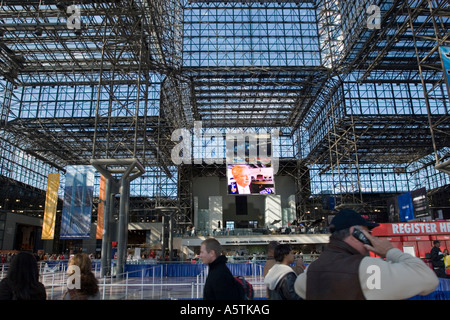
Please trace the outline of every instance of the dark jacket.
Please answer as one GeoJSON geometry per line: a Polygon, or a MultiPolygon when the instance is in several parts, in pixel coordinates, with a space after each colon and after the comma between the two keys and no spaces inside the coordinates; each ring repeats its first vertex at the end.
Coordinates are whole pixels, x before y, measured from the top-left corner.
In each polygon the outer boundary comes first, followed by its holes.
{"type": "MultiPolygon", "coordinates": [[[[4,278],[0,283],[0,300],[25,300],[18,297],[18,296],[14,289],[14,285],[8,278],[4,278]]],[[[45,288],[42,283],[38,282],[35,286],[29,289],[29,296],[26,300],[46,300],[47,297],[45,288]]]]}
{"type": "Polygon", "coordinates": [[[203,300],[242,300],[244,294],[242,286],[237,282],[231,272],[226,265],[227,259],[224,255],[221,255],[209,265],[209,272],[205,283],[203,295],[203,300]]]}
{"type": "Polygon", "coordinates": [[[290,266],[284,265],[277,262],[269,271],[266,276],[264,280],[268,290],[268,300],[299,300],[300,298],[296,293],[294,289],[294,284],[297,276],[290,266]]]}
{"type": "Polygon", "coordinates": [[[330,242],[326,249],[321,254],[319,258],[310,264],[307,272],[306,299],[343,300],[361,300],[365,299],[359,279],[359,266],[364,256],[355,249],[343,241],[330,237],[330,242]]]}
{"type": "Polygon", "coordinates": [[[436,268],[445,268],[444,257],[439,247],[433,246],[430,253],[432,264],[433,267],[436,268]]]}

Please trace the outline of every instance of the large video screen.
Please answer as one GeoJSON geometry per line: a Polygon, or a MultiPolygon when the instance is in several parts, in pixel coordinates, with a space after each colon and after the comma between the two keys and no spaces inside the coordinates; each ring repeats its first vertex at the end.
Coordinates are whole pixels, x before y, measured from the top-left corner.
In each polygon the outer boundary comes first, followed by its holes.
{"type": "Polygon", "coordinates": [[[251,195],[262,195],[275,194],[274,171],[270,165],[256,164],[227,164],[227,174],[228,194],[233,195],[240,195],[244,194],[251,195]]]}

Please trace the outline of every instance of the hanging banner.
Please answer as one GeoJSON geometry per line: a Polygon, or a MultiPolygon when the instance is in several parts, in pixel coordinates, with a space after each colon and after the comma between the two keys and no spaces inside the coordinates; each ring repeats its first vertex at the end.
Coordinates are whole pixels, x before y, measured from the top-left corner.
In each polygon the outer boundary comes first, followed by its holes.
{"type": "Polygon", "coordinates": [[[47,189],[45,203],[43,222],[41,239],[45,240],[49,240],[54,239],[55,223],[56,214],[58,201],[58,194],[60,179],[60,173],[48,173],[47,189]]]}
{"type": "Polygon", "coordinates": [[[399,211],[400,221],[402,222],[414,219],[414,213],[412,199],[411,194],[410,192],[397,196],[398,201],[399,211]]]}
{"type": "Polygon", "coordinates": [[[89,166],[68,166],[66,169],[66,180],[64,196],[64,202],[62,214],[60,239],[85,239],[90,237],[90,233],[94,184],[94,175],[95,171],[93,167],[89,166]]]}
{"type": "Polygon", "coordinates": [[[104,214],[104,208],[106,196],[105,198],[106,181],[106,177],[105,179],[103,175],[101,175],[100,183],[99,200],[97,214],[97,224],[96,235],[96,239],[102,239],[103,237],[104,214]]]}
{"type": "Polygon", "coordinates": [[[447,84],[447,88],[449,97],[450,97],[450,47],[442,47],[441,45],[440,50],[440,52],[443,68],[445,74],[444,76],[447,84]]]}

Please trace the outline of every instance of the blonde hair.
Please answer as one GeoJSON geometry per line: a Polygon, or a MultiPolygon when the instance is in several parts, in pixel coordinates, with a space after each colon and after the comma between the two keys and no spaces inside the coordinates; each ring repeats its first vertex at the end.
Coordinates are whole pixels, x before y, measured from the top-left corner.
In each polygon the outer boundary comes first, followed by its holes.
{"type": "Polygon", "coordinates": [[[235,176],[242,175],[242,173],[244,170],[248,170],[248,167],[245,165],[236,165],[232,168],[231,172],[232,170],[232,175],[235,176]]]}

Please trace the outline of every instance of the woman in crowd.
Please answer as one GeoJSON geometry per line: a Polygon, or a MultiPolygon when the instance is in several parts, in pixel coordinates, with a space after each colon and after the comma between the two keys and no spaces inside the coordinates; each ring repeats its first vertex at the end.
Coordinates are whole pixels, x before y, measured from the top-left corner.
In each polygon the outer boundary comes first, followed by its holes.
{"type": "Polygon", "coordinates": [[[68,268],[69,272],[69,288],[63,297],[63,300],[100,300],[100,294],[98,285],[98,281],[92,271],[92,263],[88,255],[83,253],[81,253],[73,256],[69,262],[69,266],[73,268],[68,268]]]}
{"type": "Polygon", "coordinates": [[[39,280],[39,271],[36,259],[33,254],[26,252],[20,252],[13,256],[5,278],[0,283],[0,300],[46,300],[47,297],[45,287],[39,280]]]}

